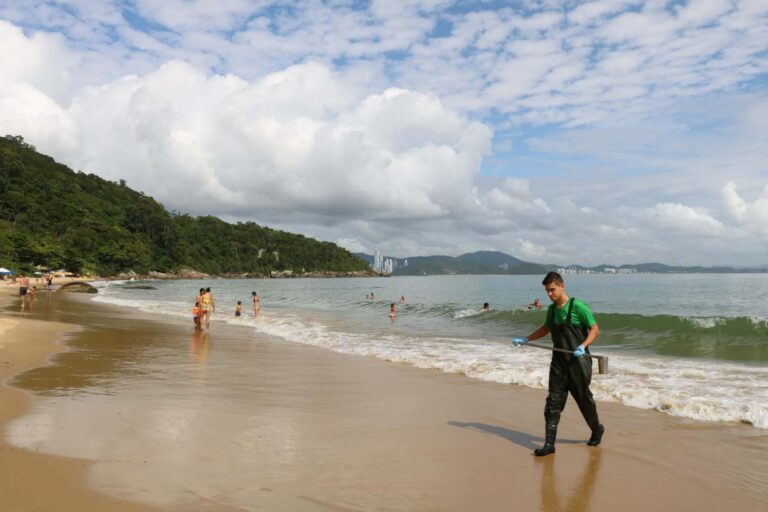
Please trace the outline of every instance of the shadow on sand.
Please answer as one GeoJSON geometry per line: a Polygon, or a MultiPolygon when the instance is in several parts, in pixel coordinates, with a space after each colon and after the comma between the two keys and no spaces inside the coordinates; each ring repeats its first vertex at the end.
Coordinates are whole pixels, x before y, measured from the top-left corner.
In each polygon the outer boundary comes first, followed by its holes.
{"type": "MultiPolygon", "coordinates": [[[[544,442],[544,438],[540,436],[535,436],[527,433],[509,429],[502,427],[475,422],[469,422],[449,421],[448,424],[453,426],[482,432],[488,434],[497,436],[525,448],[532,450],[541,446],[544,442]]],[[[584,444],[587,440],[581,440],[565,439],[557,438],[557,444],[584,444]]]]}
{"type": "MultiPolygon", "coordinates": [[[[587,458],[577,458],[575,473],[571,467],[567,471],[561,470],[557,476],[557,457],[538,457],[536,467],[540,469],[540,502],[538,510],[550,512],[585,512],[591,510],[593,496],[596,483],[599,479],[602,450],[593,448],[580,451],[587,458]]],[[[448,421],[449,425],[481,432],[502,438],[525,448],[532,450],[542,445],[544,438],[497,426],[474,422],[468,422],[448,421]]],[[[557,443],[572,444],[582,444],[587,440],[558,439],[557,443]]]]}

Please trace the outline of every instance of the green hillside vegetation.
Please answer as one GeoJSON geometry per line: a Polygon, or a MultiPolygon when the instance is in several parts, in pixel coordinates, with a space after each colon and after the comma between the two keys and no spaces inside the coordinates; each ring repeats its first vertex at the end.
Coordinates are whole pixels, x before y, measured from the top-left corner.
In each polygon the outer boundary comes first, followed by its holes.
{"type": "Polygon", "coordinates": [[[185,267],[208,273],[266,273],[272,270],[302,272],[334,271],[338,272],[365,271],[369,268],[364,261],[332,243],[318,241],[304,236],[271,229],[251,222],[230,224],[212,216],[194,217],[187,214],[170,213],[154,199],[127,187],[124,181],[113,183],[92,174],[76,172],[40,153],[18,136],[0,137],[0,266],[30,272],[37,265],[45,265],[52,269],[65,268],[74,272],[110,275],[129,270],[142,274],[150,271],[173,272],[185,267]]]}

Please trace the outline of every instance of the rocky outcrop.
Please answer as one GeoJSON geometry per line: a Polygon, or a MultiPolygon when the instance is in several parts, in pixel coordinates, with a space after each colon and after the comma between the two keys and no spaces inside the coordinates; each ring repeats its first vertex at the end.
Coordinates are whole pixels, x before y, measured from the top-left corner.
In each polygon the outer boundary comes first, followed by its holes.
{"type": "Polygon", "coordinates": [[[179,279],[207,279],[211,277],[209,274],[192,269],[188,268],[182,268],[176,273],[174,278],[179,279]]]}
{"type": "Polygon", "coordinates": [[[125,280],[166,280],[189,279],[250,279],[273,278],[328,278],[351,277],[380,277],[382,276],[372,270],[364,271],[343,272],[335,271],[301,272],[301,273],[290,270],[278,271],[270,271],[268,275],[256,272],[234,273],[223,273],[213,275],[191,269],[185,268],[174,272],[165,273],[157,271],[151,271],[144,275],[139,275],[132,271],[115,276],[114,279],[125,280]]]}
{"type": "Polygon", "coordinates": [[[84,293],[95,294],[99,291],[93,286],[88,283],[75,281],[63,285],[58,288],[57,292],[67,292],[84,293]]]}
{"type": "Polygon", "coordinates": [[[335,272],[337,271],[334,271],[306,272],[301,274],[294,274],[293,277],[310,278],[328,278],[351,277],[379,277],[379,274],[371,270],[372,271],[335,272]]]}

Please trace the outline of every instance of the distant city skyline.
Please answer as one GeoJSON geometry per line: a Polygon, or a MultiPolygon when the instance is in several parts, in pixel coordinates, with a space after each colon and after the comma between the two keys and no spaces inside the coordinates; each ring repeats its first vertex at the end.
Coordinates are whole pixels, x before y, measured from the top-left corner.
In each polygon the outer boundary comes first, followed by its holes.
{"type": "Polygon", "coordinates": [[[656,261],[672,265],[764,265],[768,249],[768,2],[745,0],[604,0],[483,2],[378,0],[342,2],[308,2],[165,0],[66,2],[0,0],[0,106],[0,135],[18,135],[71,168],[125,183],[161,201],[168,209],[196,215],[214,215],[231,222],[249,221],[334,242],[354,252],[381,252],[397,257],[498,250],[531,261],[566,261],[588,266],[656,261]]]}

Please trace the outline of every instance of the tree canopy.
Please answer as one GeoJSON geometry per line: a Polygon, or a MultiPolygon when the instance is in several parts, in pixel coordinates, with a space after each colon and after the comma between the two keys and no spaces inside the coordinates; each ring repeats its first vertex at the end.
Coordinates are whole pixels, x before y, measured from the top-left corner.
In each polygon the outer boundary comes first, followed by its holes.
{"type": "Polygon", "coordinates": [[[370,268],[364,261],[332,243],[319,241],[300,235],[272,229],[250,222],[231,224],[212,216],[193,217],[187,214],[171,213],[151,197],[128,188],[123,180],[115,183],[91,174],[76,172],[37,151],[20,136],[0,137],[0,265],[29,271],[38,264],[80,273],[93,272],[103,275],[110,275],[129,270],[142,273],[152,270],[170,273],[186,267],[209,273],[266,273],[273,270],[291,270],[295,272],[362,271],[370,268]]]}

